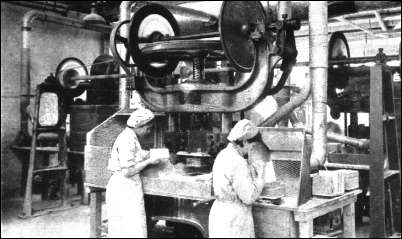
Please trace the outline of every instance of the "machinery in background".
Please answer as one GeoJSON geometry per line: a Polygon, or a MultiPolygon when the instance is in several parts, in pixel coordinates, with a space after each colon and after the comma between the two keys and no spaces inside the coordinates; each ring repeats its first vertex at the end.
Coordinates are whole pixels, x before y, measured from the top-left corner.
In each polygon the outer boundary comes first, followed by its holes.
{"type": "MultiPolygon", "coordinates": [[[[82,79],[78,78],[88,76],[88,71],[85,65],[77,58],[65,58],[58,66],[56,70],[56,78],[63,87],[67,98],[65,111],[70,117],[70,128],[68,142],[69,151],[76,152],[69,154],[70,183],[77,186],[77,193],[81,195],[83,203],[88,203],[88,199],[84,186],[84,148],[86,141],[86,133],[101,123],[118,110],[118,78],[101,77],[96,79],[82,79]],[[85,101],[79,96],[85,92],[86,96],[85,101]]],[[[104,54],[96,57],[91,65],[90,76],[107,75],[117,74],[119,70],[119,66],[114,60],[112,56],[104,54]]]]}
{"type": "Polygon", "coordinates": [[[344,131],[346,136],[370,141],[369,147],[360,147],[338,144],[338,148],[329,152],[326,167],[331,168],[342,168],[359,170],[360,180],[360,187],[364,192],[358,196],[356,215],[357,223],[361,222],[363,216],[370,216],[371,232],[377,235],[391,235],[396,231],[400,231],[400,175],[401,171],[400,154],[400,123],[400,100],[400,83],[393,81],[393,73],[390,68],[385,65],[387,57],[381,48],[375,58],[362,59],[361,63],[369,61],[375,61],[376,65],[372,67],[362,66],[353,68],[348,65],[352,63],[360,63],[349,60],[350,56],[349,49],[346,39],[342,33],[338,32],[332,35],[330,41],[329,57],[333,62],[328,70],[328,104],[331,110],[331,116],[337,120],[343,112],[345,118],[344,131]],[[363,113],[370,114],[369,125],[359,124],[359,117],[363,113]],[[378,142],[377,138],[382,138],[378,142]]]}
{"type": "MultiPolygon", "coordinates": [[[[88,71],[84,63],[76,58],[70,57],[61,61],[55,70],[55,77],[52,73],[37,89],[41,92],[36,97],[36,104],[31,116],[33,126],[31,135],[32,141],[31,147],[20,145],[13,146],[18,152],[31,151],[29,164],[26,170],[27,174],[24,208],[21,215],[25,218],[50,212],[54,210],[65,209],[70,199],[68,184],[77,186],[77,194],[81,196],[82,203],[89,203],[84,187],[84,147],[86,140],[86,133],[118,110],[118,81],[114,79],[104,78],[94,80],[76,79],[74,77],[88,76],[88,71]],[[43,209],[33,205],[32,193],[40,193],[42,200],[61,200],[61,207],[43,209]],[[36,129],[38,119],[50,120],[59,116],[60,122],[64,122],[62,127],[47,128],[49,132],[41,132],[40,126],[36,129]],[[51,111],[54,104],[47,102],[46,106],[42,106],[42,93],[48,91],[57,93],[58,97],[57,103],[58,111],[51,111]],[[78,97],[86,91],[86,101],[78,97]],[[66,116],[69,116],[69,130],[66,124],[66,116]],[[39,106],[43,107],[38,111],[34,111],[39,106]],[[63,137],[58,135],[64,132],[63,137]]],[[[92,63],[91,72],[92,76],[117,73],[118,67],[111,55],[101,55],[92,63]]]]}
{"type": "Polygon", "coordinates": [[[64,97],[63,90],[52,75],[45,79],[45,81],[36,87],[35,102],[31,116],[32,128],[31,147],[14,147],[18,149],[30,150],[29,159],[28,163],[24,202],[22,212],[19,216],[22,218],[29,218],[33,216],[43,215],[62,208],[66,209],[68,206],[68,201],[67,182],[69,178],[69,173],[67,167],[67,147],[66,124],[66,116],[64,109],[63,101],[64,97]],[[58,198],[59,202],[56,206],[50,205],[38,207],[33,205],[33,192],[38,191],[35,187],[39,182],[42,185],[41,192],[45,200],[58,198]]]}

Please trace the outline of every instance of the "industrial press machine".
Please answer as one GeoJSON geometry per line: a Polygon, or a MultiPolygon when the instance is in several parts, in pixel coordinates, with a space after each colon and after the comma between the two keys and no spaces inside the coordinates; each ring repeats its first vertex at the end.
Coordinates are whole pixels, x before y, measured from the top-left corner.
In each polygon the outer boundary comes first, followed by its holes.
{"type": "MultiPolygon", "coordinates": [[[[130,91],[138,93],[143,104],[156,113],[154,135],[142,147],[149,148],[168,147],[171,155],[170,161],[148,168],[142,174],[142,178],[149,227],[158,220],[164,220],[175,229],[179,235],[208,237],[208,216],[213,198],[212,181],[210,172],[217,152],[226,144],[225,137],[231,128],[234,114],[239,114],[239,118],[243,117],[242,112],[251,108],[267,96],[275,94],[282,89],[296,61],[297,53],[293,31],[300,29],[300,20],[290,18],[285,14],[275,20],[257,1],[224,1],[218,17],[183,7],[142,2],[132,5],[132,19],[122,21],[115,26],[110,36],[111,50],[115,59],[124,71],[121,75],[116,73],[113,77],[126,79],[125,83],[130,91]],[[279,81],[274,83],[274,71],[278,67],[282,73],[279,81]]],[[[330,202],[311,199],[310,160],[312,148],[308,130],[301,128],[280,128],[260,127],[264,143],[272,152],[249,152],[273,161],[279,179],[285,186],[287,194],[280,206],[258,202],[253,206],[257,237],[280,237],[311,236],[312,220],[328,211],[314,211],[330,202]],[[275,230],[284,226],[287,230],[275,230]],[[281,218],[280,222],[274,218],[281,218]]],[[[85,158],[85,183],[91,190],[91,207],[94,213],[91,217],[91,236],[99,236],[100,212],[101,193],[105,188],[111,174],[106,170],[111,148],[117,135],[124,129],[126,121],[133,110],[126,106],[86,133],[85,158]]],[[[344,224],[352,221],[350,213],[355,211],[353,205],[359,192],[351,192],[338,199],[336,206],[344,210],[344,224]]],[[[366,141],[342,137],[340,141],[353,145],[366,145],[366,141]]],[[[345,230],[344,235],[353,236],[354,227],[352,231],[345,230]]],[[[341,110],[332,107],[334,114],[341,110]]]]}

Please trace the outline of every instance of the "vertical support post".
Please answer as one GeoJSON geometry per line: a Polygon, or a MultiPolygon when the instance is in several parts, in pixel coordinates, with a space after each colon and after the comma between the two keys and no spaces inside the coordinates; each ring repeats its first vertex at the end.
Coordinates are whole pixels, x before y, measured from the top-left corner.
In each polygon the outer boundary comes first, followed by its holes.
{"type": "Polygon", "coordinates": [[[312,88],[313,120],[313,140],[311,160],[311,167],[313,168],[324,164],[326,157],[326,145],[327,139],[326,135],[327,113],[327,100],[328,56],[328,3],[325,1],[309,1],[309,42],[310,72],[312,88]]]}
{"type": "Polygon", "coordinates": [[[385,216],[384,171],[384,153],[383,110],[383,67],[381,64],[377,64],[370,68],[370,148],[370,170],[369,174],[370,188],[370,237],[379,238],[385,238],[385,216]]]}
{"type": "MultiPolygon", "coordinates": [[[[119,81],[119,108],[122,109],[129,108],[130,99],[128,90],[127,89],[127,85],[129,78],[120,78],[119,81]]],[[[132,1],[123,1],[121,5],[120,6],[120,21],[128,20],[130,19],[130,15],[131,9],[130,11],[130,6],[132,3],[132,1]]],[[[127,38],[128,40],[128,33],[129,31],[128,24],[125,24],[125,25],[121,27],[121,36],[127,38]]],[[[125,73],[121,67],[120,70],[120,74],[125,74],[125,73]]]]}
{"type": "Polygon", "coordinates": [[[102,194],[100,190],[92,189],[91,188],[90,197],[90,237],[93,238],[98,238],[102,235],[100,230],[102,214],[101,207],[101,196],[102,194]]]}
{"type": "Polygon", "coordinates": [[[354,238],[356,237],[355,230],[355,207],[354,202],[343,207],[343,237],[346,238],[354,238]]]}
{"type": "MultiPolygon", "coordinates": [[[[277,10],[277,19],[279,20],[283,20],[283,15],[285,14],[287,15],[287,19],[291,19],[292,16],[291,1],[278,1],[277,10]]],[[[274,95],[274,99],[276,100],[278,104],[278,108],[279,108],[286,104],[290,99],[290,90],[291,89],[283,87],[278,93],[274,95]]],[[[288,127],[289,116],[285,116],[283,119],[278,122],[278,126],[281,127],[288,127]]],[[[287,86],[289,83],[289,79],[288,77],[286,84],[287,86]]]]}

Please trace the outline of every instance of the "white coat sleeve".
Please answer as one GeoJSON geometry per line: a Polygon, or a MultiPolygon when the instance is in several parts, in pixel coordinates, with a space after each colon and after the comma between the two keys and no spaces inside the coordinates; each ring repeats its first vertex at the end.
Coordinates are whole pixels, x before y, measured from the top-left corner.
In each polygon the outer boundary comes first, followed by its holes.
{"type": "Polygon", "coordinates": [[[133,166],[137,163],[142,160],[141,157],[141,150],[135,142],[128,140],[126,141],[121,143],[119,148],[118,146],[118,156],[121,168],[127,168],[133,166]]]}
{"type": "Polygon", "coordinates": [[[248,166],[246,160],[239,160],[239,162],[234,166],[233,171],[233,187],[238,196],[243,203],[249,205],[253,203],[260,195],[262,191],[264,184],[264,179],[260,176],[253,178],[251,170],[248,166]]]}

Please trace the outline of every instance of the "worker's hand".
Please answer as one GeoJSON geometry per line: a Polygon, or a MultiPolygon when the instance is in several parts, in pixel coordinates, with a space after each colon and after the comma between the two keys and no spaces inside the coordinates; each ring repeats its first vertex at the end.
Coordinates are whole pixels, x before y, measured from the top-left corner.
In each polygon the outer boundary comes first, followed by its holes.
{"type": "Polygon", "coordinates": [[[265,172],[265,162],[261,160],[256,160],[254,163],[256,171],[257,171],[257,175],[261,177],[265,172]]]}

